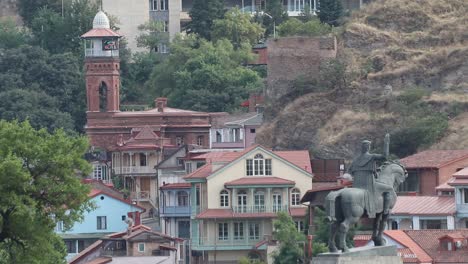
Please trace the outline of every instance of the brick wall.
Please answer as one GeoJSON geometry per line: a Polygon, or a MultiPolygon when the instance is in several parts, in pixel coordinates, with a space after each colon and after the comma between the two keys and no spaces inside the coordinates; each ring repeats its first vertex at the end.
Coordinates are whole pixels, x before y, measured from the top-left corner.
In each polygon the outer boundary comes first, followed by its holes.
{"type": "Polygon", "coordinates": [[[268,62],[267,69],[268,73],[267,82],[268,86],[267,93],[268,97],[275,100],[287,93],[291,83],[299,76],[304,75],[314,77],[318,75],[319,67],[322,62],[336,57],[337,51],[336,37],[287,37],[285,38],[273,39],[268,41],[268,62]]]}

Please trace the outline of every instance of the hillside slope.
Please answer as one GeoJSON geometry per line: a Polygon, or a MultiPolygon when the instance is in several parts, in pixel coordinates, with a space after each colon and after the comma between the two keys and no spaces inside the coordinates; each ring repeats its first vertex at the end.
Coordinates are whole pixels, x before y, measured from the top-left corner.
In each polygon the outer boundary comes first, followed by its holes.
{"type": "MultiPolygon", "coordinates": [[[[376,148],[381,148],[383,137],[386,132],[392,133],[392,151],[401,156],[413,153],[419,149],[432,147],[445,148],[468,148],[468,138],[464,136],[456,137],[455,132],[468,130],[468,118],[464,112],[468,109],[468,100],[465,95],[468,88],[468,0],[394,0],[374,2],[352,16],[339,36],[339,62],[346,66],[345,87],[326,87],[325,92],[305,94],[294,99],[280,111],[265,114],[271,118],[259,131],[258,142],[272,147],[281,148],[310,149],[314,156],[323,158],[340,157],[350,159],[361,139],[368,138],[377,143],[376,148]]],[[[269,102],[274,106],[278,102],[269,102]]]]}

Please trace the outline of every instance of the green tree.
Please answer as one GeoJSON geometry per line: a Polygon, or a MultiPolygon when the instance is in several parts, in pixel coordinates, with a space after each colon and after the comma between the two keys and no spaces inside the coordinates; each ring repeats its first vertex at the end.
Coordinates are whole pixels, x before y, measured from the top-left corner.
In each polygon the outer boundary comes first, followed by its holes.
{"type": "Polygon", "coordinates": [[[256,13],[253,20],[263,25],[266,30],[265,33],[265,38],[273,35],[275,27],[279,26],[283,22],[288,20],[288,16],[287,12],[284,7],[281,0],[270,0],[267,4],[264,12],[260,12],[256,13]]]}
{"type": "Polygon", "coordinates": [[[158,45],[162,43],[169,43],[169,36],[168,32],[164,32],[164,26],[163,22],[157,21],[150,21],[138,26],[138,30],[142,32],[137,36],[137,47],[144,47],[154,52],[158,45]]]}
{"type": "Polygon", "coordinates": [[[214,20],[223,18],[225,12],[224,5],[224,0],[193,0],[193,6],[189,13],[192,20],[188,25],[188,33],[194,33],[199,35],[199,36],[208,40],[211,40],[211,36],[212,28],[214,20]]]}
{"type": "Polygon", "coordinates": [[[132,60],[125,68],[121,67],[122,80],[121,93],[121,99],[123,102],[130,103],[144,104],[145,102],[147,90],[146,89],[145,84],[149,79],[154,67],[161,62],[163,58],[157,53],[151,52],[141,52],[133,55],[132,60]]]}
{"type": "Polygon", "coordinates": [[[277,28],[278,34],[283,37],[288,36],[307,36],[312,37],[325,35],[331,33],[332,28],[330,25],[321,23],[319,19],[312,19],[306,22],[302,22],[301,20],[294,18],[290,18],[279,26],[277,28]]]}
{"type": "Polygon", "coordinates": [[[240,259],[238,263],[241,264],[264,264],[266,263],[262,261],[257,259],[250,259],[246,257],[244,257],[240,259]]]}
{"type": "MultiPolygon", "coordinates": [[[[2,109],[10,113],[21,110],[16,117],[20,119],[27,117],[38,117],[30,120],[36,128],[38,125],[50,128],[55,128],[57,124],[69,124],[65,115],[57,114],[56,117],[62,116],[54,121],[53,115],[46,115],[49,117],[39,118],[38,113],[40,112],[41,102],[33,98],[25,99],[26,96],[37,96],[45,100],[44,105],[44,111],[48,113],[57,111],[70,114],[75,122],[74,126],[78,131],[82,130],[85,123],[85,98],[84,79],[81,73],[82,64],[72,53],[58,54],[51,55],[46,51],[38,47],[26,46],[21,46],[20,48],[3,50],[0,54],[0,92],[5,100],[2,109]],[[18,89],[24,90],[8,93],[5,92],[18,89]],[[35,122],[35,120],[50,121],[45,123],[41,122],[35,122]],[[13,101],[14,98],[19,101],[26,100],[22,103],[13,101]],[[32,108],[27,108],[28,104],[32,108]]],[[[12,118],[11,114],[7,115],[12,118]]]]}
{"type": "Polygon", "coordinates": [[[342,5],[341,0],[321,0],[320,3],[320,8],[319,6],[320,11],[318,14],[319,19],[322,23],[326,23],[333,26],[337,26],[340,24],[340,20],[343,14],[343,9],[342,5]]]}
{"type": "Polygon", "coordinates": [[[30,26],[33,24],[32,21],[39,9],[46,7],[58,13],[60,13],[62,9],[62,3],[64,3],[64,11],[70,3],[72,0],[63,0],[65,1],[59,0],[18,0],[17,5],[18,11],[22,18],[24,23],[28,26],[30,26]]]}
{"type": "Polygon", "coordinates": [[[168,58],[154,68],[152,75],[147,84],[152,90],[152,99],[156,96],[167,96],[175,107],[204,111],[229,111],[238,108],[239,104],[248,97],[249,93],[262,87],[261,80],[255,71],[242,66],[252,59],[251,47],[245,44],[236,50],[228,40],[219,40],[214,44],[205,40],[198,40],[194,37],[183,38],[176,38],[171,45],[171,53],[168,58]]]}
{"type": "Polygon", "coordinates": [[[0,92],[0,101],[3,102],[0,106],[0,119],[11,120],[17,119],[21,121],[28,120],[35,129],[46,128],[50,131],[60,128],[71,131],[75,128],[70,114],[62,112],[58,109],[58,101],[54,98],[49,96],[42,91],[33,91],[17,89],[0,92]]]}
{"type": "Polygon", "coordinates": [[[73,1],[62,17],[59,12],[46,6],[39,9],[32,20],[31,27],[32,32],[35,37],[36,44],[53,53],[71,52],[78,56],[81,56],[82,50],[82,41],[79,37],[92,28],[92,23],[93,19],[96,14],[98,7],[96,3],[90,0],[78,0],[73,1]]]}
{"type": "Polygon", "coordinates": [[[278,215],[278,219],[273,222],[274,230],[273,235],[275,239],[279,241],[279,249],[274,252],[273,256],[275,264],[282,264],[301,263],[304,259],[304,250],[303,243],[306,243],[306,239],[305,235],[298,231],[292,218],[288,214],[284,212],[280,212],[278,215]]]}
{"type": "Polygon", "coordinates": [[[14,21],[10,19],[2,19],[0,22],[0,47],[7,49],[12,48],[16,48],[29,42],[30,38],[29,32],[24,28],[17,27],[14,21]]]}
{"type": "Polygon", "coordinates": [[[87,195],[89,191],[88,187],[80,183],[80,179],[75,173],[80,172],[84,174],[90,172],[90,166],[83,158],[88,146],[86,138],[82,137],[69,137],[61,129],[51,134],[44,129],[35,131],[28,123],[7,122],[3,120],[0,123],[0,183],[1,194],[0,199],[0,254],[3,263],[65,263],[64,259],[66,251],[62,241],[54,232],[54,225],[61,220],[66,228],[70,228],[74,222],[80,220],[84,211],[91,208],[87,195]]]}
{"type": "Polygon", "coordinates": [[[252,46],[257,43],[265,31],[260,24],[252,21],[251,16],[247,14],[243,14],[238,8],[234,8],[226,13],[223,19],[218,19],[214,20],[212,30],[212,40],[216,41],[224,38],[230,40],[236,49],[237,48],[241,47],[242,43],[247,43],[252,46]]]}

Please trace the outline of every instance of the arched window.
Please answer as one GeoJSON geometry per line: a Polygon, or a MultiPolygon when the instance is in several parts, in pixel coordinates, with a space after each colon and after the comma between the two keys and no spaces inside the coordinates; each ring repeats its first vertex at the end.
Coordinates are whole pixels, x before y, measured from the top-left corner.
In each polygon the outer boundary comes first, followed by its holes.
{"type": "Polygon", "coordinates": [[[295,189],[292,189],[291,194],[291,204],[292,206],[296,206],[300,205],[300,192],[297,188],[293,188],[295,189]]]}
{"type": "Polygon", "coordinates": [[[178,190],[177,195],[178,206],[188,206],[188,195],[186,191],[179,191],[178,190]]]}
{"type": "Polygon", "coordinates": [[[103,82],[102,81],[99,87],[99,108],[100,112],[106,112],[107,110],[107,94],[108,90],[107,85],[103,82]]]}
{"type": "Polygon", "coordinates": [[[259,154],[255,154],[254,159],[247,159],[246,162],[246,174],[247,176],[251,176],[272,175],[271,160],[272,159],[264,159],[263,155],[259,154]]]}
{"type": "Polygon", "coordinates": [[[220,193],[220,206],[223,207],[229,207],[229,194],[227,190],[222,190],[220,193]]]}

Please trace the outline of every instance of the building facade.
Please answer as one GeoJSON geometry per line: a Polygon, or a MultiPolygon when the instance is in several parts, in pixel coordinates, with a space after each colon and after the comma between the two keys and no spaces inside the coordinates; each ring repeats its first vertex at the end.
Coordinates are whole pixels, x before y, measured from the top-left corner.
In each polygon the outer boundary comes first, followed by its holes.
{"type": "Polygon", "coordinates": [[[67,249],[67,259],[72,258],[93,243],[102,237],[111,233],[118,232],[126,229],[127,225],[124,221],[131,217],[133,222],[139,221],[139,214],[143,212],[144,208],[134,204],[128,200],[124,200],[122,194],[114,189],[99,182],[94,181],[89,183],[93,185],[89,195],[90,201],[95,205],[95,209],[84,213],[82,222],[77,222],[68,230],[64,229],[63,223],[58,222],[55,229],[56,233],[63,238],[67,249]]]}
{"type": "Polygon", "coordinates": [[[236,263],[241,256],[246,256],[267,260],[272,249],[270,245],[273,229],[273,222],[278,212],[286,212],[294,218],[299,231],[304,227],[304,217],[306,213],[306,207],[299,203],[302,194],[312,187],[312,173],[308,151],[271,151],[259,145],[255,145],[240,152],[226,152],[215,157],[197,170],[186,176],[185,180],[191,184],[191,232],[192,254],[198,263],[236,263]]]}

